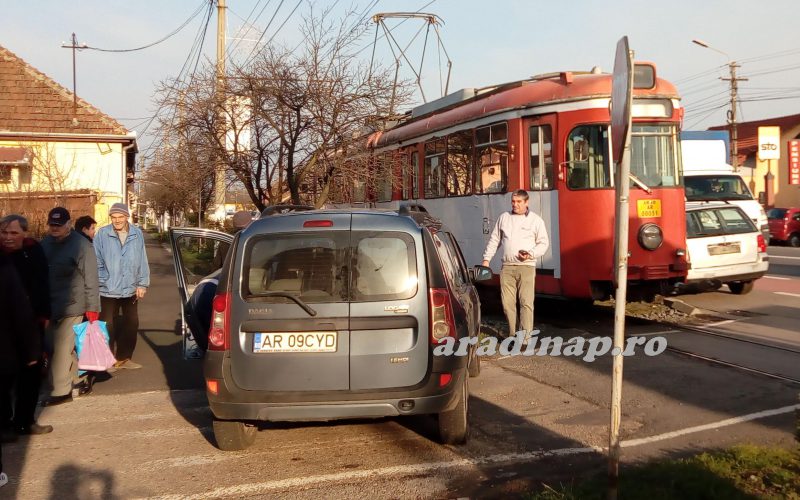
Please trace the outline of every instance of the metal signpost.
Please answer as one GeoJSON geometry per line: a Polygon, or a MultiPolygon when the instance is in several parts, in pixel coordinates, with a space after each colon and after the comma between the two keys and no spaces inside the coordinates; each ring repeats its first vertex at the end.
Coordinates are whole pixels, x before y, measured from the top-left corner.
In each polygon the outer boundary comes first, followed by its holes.
{"type": "Polygon", "coordinates": [[[619,434],[621,419],[621,400],[623,373],[623,359],[621,355],[624,345],[625,312],[627,289],[629,214],[630,139],[633,78],[633,68],[632,53],[629,48],[627,36],[620,38],[617,44],[612,82],[611,111],[611,135],[613,159],[617,165],[615,179],[616,190],[615,243],[616,292],[615,299],[615,322],[612,354],[613,358],[610,425],[609,434],[609,480],[608,499],[617,499],[620,449],[619,434]]]}

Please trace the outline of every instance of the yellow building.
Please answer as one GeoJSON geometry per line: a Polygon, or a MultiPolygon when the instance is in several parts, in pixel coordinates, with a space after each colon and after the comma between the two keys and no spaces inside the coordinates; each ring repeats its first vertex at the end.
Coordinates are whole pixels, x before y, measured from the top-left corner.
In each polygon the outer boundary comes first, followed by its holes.
{"type": "Polygon", "coordinates": [[[0,214],[24,213],[34,225],[41,224],[47,213],[53,206],[64,206],[71,211],[74,219],[82,215],[91,215],[102,225],[108,221],[107,211],[111,204],[118,202],[131,203],[129,187],[133,180],[137,144],[135,134],[82,99],[76,99],[72,93],[0,45],[0,214]]]}

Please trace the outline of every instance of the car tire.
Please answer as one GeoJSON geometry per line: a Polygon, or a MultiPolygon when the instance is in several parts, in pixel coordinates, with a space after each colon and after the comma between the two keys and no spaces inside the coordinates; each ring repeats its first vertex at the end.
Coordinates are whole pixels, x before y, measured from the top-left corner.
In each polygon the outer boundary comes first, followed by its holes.
{"type": "Polygon", "coordinates": [[[481,372],[481,361],[480,356],[478,356],[476,352],[473,352],[472,358],[470,360],[468,367],[468,371],[469,377],[475,378],[479,376],[481,372]]]}
{"type": "Polygon", "coordinates": [[[213,431],[218,448],[224,451],[234,451],[243,450],[252,445],[255,440],[258,429],[256,425],[239,421],[223,420],[214,419],[213,424],[213,431]]]}
{"type": "Polygon", "coordinates": [[[727,284],[732,294],[741,295],[746,294],[752,291],[754,286],[754,281],[746,281],[742,282],[732,282],[727,284]]]}
{"type": "Polygon", "coordinates": [[[800,247],[800,234],[796,233],[795,233],[791,235],[790,236],[787,241],[788,245],[792,247],[800,247]]]}
{"type": "Polygon", "coordinates": [[[468,384],[469,376],[463,376],[463,380],[457,391],[458,402],[453,409],[438,413],[438,422],[440,438],[441,443],[454,445],[467,443],[469,433],[468,410],[468,401],[469,397],[468,384]]]}

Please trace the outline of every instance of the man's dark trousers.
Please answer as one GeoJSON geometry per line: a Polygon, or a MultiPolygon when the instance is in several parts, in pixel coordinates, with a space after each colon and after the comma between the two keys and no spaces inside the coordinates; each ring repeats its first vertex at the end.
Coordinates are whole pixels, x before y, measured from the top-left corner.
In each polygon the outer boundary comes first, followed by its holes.
{"type": "Polygon", "coordinates": [[[131,359],[137,342],[139,325],[138,314],[138,302],[135,295],[127,298],[114,298],[101,296],[101,305],[100,320],[105,322],[108,330],[111,349],[118,361],[131,359]]]}

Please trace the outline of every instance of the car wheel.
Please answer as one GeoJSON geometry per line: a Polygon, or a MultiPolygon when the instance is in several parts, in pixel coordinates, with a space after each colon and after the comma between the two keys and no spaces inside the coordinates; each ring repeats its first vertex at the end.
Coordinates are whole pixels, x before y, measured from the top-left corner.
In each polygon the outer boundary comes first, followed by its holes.
{"type": "Polygon", "coordinates": [[[800,234],[794,233],[788,238],[787,243],[792,247],[800,247],[800,234]]]}
{"type": "Polygon", "coordinates": [[[238,421],[224,420],[213,419],[213,431],[218,448],[224,451],[232,451],[243,450],[252,445],[255,440],[258,429],[256,425],[238,421]]]}
{"type": "Polygon", "coordinates": [[[746,294],[752,291],[754,285],[754,281],[747,281],[743,282],[732,282],[727,284],[730,290],[734,294],[739,295],[746,294]]]}
{"type": "Polygon", "coordinates": [[[474,351],[468,366],[468,373],[470,377],[474,378],[479,376],[481,372],[481,361],[480,357],[474,351]]]}
{"type": "Polygon", "coordinates": [[[438,419],[440,439],[443,444],[463,444],[467,441],[469,432],[468,413],[468,401],[469,397],[468,384],[469,377],[464,376],[463,381],[458,389],[458,401],[456,405],[453,409],[438,413],[438,419]]]}

